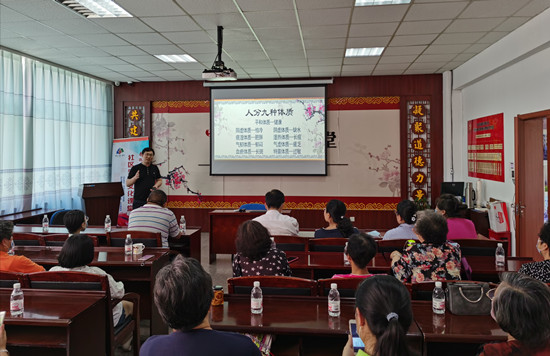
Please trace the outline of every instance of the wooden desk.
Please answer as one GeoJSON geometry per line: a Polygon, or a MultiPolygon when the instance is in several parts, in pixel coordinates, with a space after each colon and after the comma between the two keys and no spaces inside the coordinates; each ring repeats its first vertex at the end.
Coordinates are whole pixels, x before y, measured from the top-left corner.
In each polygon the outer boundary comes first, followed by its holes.
{"type": "MultiPolygon", "coordinates": [[[[99,267],[109,274],[117,281],[123,281],[126,292],[135,292],[140,294],[140,314],[142,319],[151,319],[151,323],[150,327],[151,335],[158,334],[166,334],[168,329],[162,320],[154,303],[153,298],[153,292],[156,275],[160,269],[170,262],[170,250],[163,248],[145,248],[142,255],[124,255],[123,247],[97,247],[95,251],[94,259],[90,265],[99,267]],[[139,258],[147,255],[153,255],[153,257],[145,261],[138,261],[139,258]]],[[[62,247],[16,246],[15,251],[17,255],[24,255],[30,259],[48,269],[59,264],[57,258],[62,247]]]]}
{"type": "Polygon", "coordinates": [[[515,259],[513,260],[507,259],[504,267],[497,267],[495,263],[495,257],[491,256],[467,256],[466,259],[472,270],[472,280],[481,281],[486,281],[500,283],[499,274],[502,272],[517,272],[523,263],[529,262],[529,260],[515,259]]]}
{"type": "Polygon", "coordinates": [[[216,261],[216,254],[236,254],[235,239],[238,227],[243,222],[252,219],[265,213],[265,211],[251,212],[241,212],[233,210],[214,210],[209,213],[210,231],[209,258],[210,264],[216,261]]]}
{"type": "Polygon", "coordinates": [[[11,356],[24,355],[74,355],[91,356],[104,355],[107,349],[106,334],[107,317],[105,294],[101,292],[81,291],[57,291],[24,289],[25,307],[23,316],[13,317],[9,314],[10,295],[13,290],[2,288],[0,292],[0,310],[8,311],[4,320],[8,337],[7,347],[11,356]]]}
{"type": "MultiPolygon", "coordinates": [[[[314,337],[316,341],[314,344],[322,350],[315,355],[329,355],[340,354],[347,340],[348,324],[349,319],[354,319],[355,303],[354,299],[342,298],[341,303],[341,317],[329,317],[326,297],[264,296],[263,303],[263,313],[258,315],[251,314],[250,307],[250,297],[239,295],[225,295],[224,306],[211,307],[210,322],[213,329],[227,331],[282,335],[294,335],[301,338],[314,337]]],[[[422,350],[423,337],[417,325],[413,322],[407,334],[411,346],[416,350],[422,350]]],[[[303,351],[308,354],[308,349],[303,351]]]]}
{"type": "Polygon", "coordinates": [[[23,223],[30,224],[41,224],[42,220],[44,214],[48,215],[50,220],[52,216],[58,209],[53,210],[47,209],[37,208],[39,209],[33,209],[24,211],[17,213],[8,214],[0,215],[0,220],[6,220],[11,221],[15,224],[19,224],[23,223]]]}
{"type": "MultiPolygon", "coordinates": [[[[169,246],[176,251],[185,253],[201,262],[201,242],[200,238],[201,232],[201,226],[188,228],[186,234],[182,236],[182,240],[174,239],[169,239],[169,246]],[[188,240],[187,246],[189,246],[188,252],[185,247],[185,240],[188,240]]],[[[55,234],[68,234],[67,229],[63,226],[50,226],[47,234],[43,232],[41,225],[15,225],[13,233],[31,233],[40,235],[55,234]]],[[[98,237],[100,246],[106,246],[106,233],[103,226],[88,226],[83,233],[86,234],[98,237]]],[[[113,227],[112,232],[128,231],[127,227],[113,227]]]]}
{"type": "Polygon", "coordinates": [[[432,312],[431,302],[427,301],[413,301],[412,306],[414,319],[423,333],[427,351],[426,355],[460,355],[475,354],[480,345],[490,342],[497,342],[506,341],[507,337],[507,333],[502,330],[490,315],[476,316],[466,316],[454,315],[447,311],[444,315],[439,316],[432,312]]]}

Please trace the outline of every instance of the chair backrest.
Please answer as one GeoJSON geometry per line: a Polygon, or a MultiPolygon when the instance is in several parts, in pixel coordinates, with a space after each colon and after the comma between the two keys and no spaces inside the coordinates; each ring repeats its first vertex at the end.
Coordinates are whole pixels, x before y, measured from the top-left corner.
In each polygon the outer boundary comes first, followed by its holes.
{"type": "Polygon", "coordinates": [[[502,243],[505,253],[508,251],[508,241],[502,241],[483,239],[455,239],[448,242],[454,242],[459,244],[462,256],[494,256],[496,248],[498,243],[502,243]]]}
{"type": "Polygon", "coordinates": [[[273,235],[274,240],[278,249],[284,251],[307,251],[309,242],[311,239],[306,237],[286,235],[273,235]]]}
{"type": "MultiPolygon", "coordinates": [[[[63,246],[65,242],[68,237],[68,234],[49,234],[47,235],[43,235],[43,241],[44,239],[45,246],[63,246]]],[[[94,247],[99,247],[98,239],[96,236],[88,235],[92,240],[94,245],[94,247]]]]}
{"type": "Polygon", "coordinates": [[[407,243],[408,239],[394,239],[390,240],[381,240],[377,241],[378,247],[378,252],[383,253],[390,253],[396,250],[400,252],[402,252],[407,243]]]}
{"type": "Polygon", "coordinates": [[[107,233],[107,245],[115,247],[123,247],[125,243],[126,235],[130,233],[133,243],[143,243],[147,247],[162,247],[161,234],[160,232],[156,232],[142,231],[133,230],[131,231],[123,231],[111,232],[107,233]]]}
{"type": "Polygon", "coordinates": [[[347,238],[318,238],[316,239],[311,239],[309,243],[309,251],[328,252],[344,252],[345,245],[348,240],[347,238]]]}
{"type": "Polygon", "coordinates": [[[250,294],[253,287],[254,281],[260,281],[260,287],[262,290],[263,295],[283,295],[306,296],[315,296],[317,293],[317,283],[313,280],[293,277],[275,276],[248,276],[244,277],[236,277],[228,279],[228,290],[230,294],[250,294]]]}
{"type": "Polygon", "coordinates": [[[64,225],[64,217],[69,210],[63,209],[64,210],[60,210],[53,213],[50,220],[50,225],[64,225]]]}
{"type": "Polygon", "coordinates": [[[341,297],[355,297],[355,293],[358,287],[364,280],[364,278],[332,278],[330,279],[320,279],[317,281],[318,285],[318,292],[320,296],[327,296],[330,291],[332,283],[336,283],[339,292],[341,297]]]}
{"type": "Polygon", "coordinates": [[[45,244],[43,238],[43,236],[37,234],[27,233],[14,233],[13,236],[13,240],[15,245],[18,246],[44,246],[45,244]]]}
{"type": "Polygon", "coordinates": [[[72,271],[56,271],[54,272],[39,272],[27,274],[29,282],[29,288],[34,289],[76,290],[87,290],[104,291],[110,300],[110,294],[109,283],[106,275],[101,275],[72,271]]]}
{"type": "Polygon", "coordinates": [[[240,206],[239,210],[259,211],[266,211],[266,208],[264,204],[254,203],[248,203],[240,206]]]}
{"type": "Polygon", "coordinates": [[[27,288],[28,284],[28,280],[26,275],[22,273],[13,272],[5,271],[0,271],[0,288],[13,288],[13,284],[16,283],[21,283],[21,287],[23,288],[27,288]]]}
{"type": "MultiPolygon", "coordinates": [[[[405,283],[405,287],[406,286],[411,296],[411,300],[421,300],[428,301],[432,300],[432,294],[435,287],[435,281],[425,281],[427,282],[411,283],[405,283]]],[[[479,283],[474,281],[466,281],[464,280],[460,281],[452,280],[448,281],[446,280],[442,280],[442,287],[444,291],[447,287],[448,282],[453,283],[457,282],[466,283],[479,283]]],[[[489,283],[490,288],[496,288],[498,285],[494,283],[489,283]]]]}

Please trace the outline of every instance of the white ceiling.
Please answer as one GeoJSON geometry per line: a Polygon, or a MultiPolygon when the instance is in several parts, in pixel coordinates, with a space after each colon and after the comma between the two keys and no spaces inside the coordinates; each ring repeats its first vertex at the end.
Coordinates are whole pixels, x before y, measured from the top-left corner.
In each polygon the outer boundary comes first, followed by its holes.
{"type": "Polygon", "coordinates": [[[52,0],[0,0],[0,45],[20,52],[112,81],[157,81],[200,80],[202,70],[211,67],[217,53],[216,26],[224,25],[223,62],[237,72],[238,79],[420,74],[437,73],[454,69],[549,7],[550,0],[412,0],[411,4],[355,7],[354,0],[115,0],[134,18],[86,19],[52,0]],[[345,49],[353,47],[386,47],[382,55],[378,57],[344,58],[345,49]],[[198,63],[167,64],[157,59],[154,54],[190,54],[198,63]]]}

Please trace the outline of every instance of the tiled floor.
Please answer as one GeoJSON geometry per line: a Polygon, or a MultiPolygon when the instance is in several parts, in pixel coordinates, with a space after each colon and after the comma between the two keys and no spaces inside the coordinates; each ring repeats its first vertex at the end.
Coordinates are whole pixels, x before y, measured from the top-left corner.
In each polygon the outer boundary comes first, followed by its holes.
{"type": "MultiPolygon", "coordinates": [[[[209,248],[209,234],[204,232],[201,235],[201,259],[203,268],[211,275],[212,279],[213,285],[220,285],[224,287],[224,290],[227,294],[227,279],[232,276],[231,255],[217,255],[217,259],[215,263],[209,265],[209,258],[208,254],[209,248]]],[[[141,344],[149,337],[149,320],[141,320],[141,344]]],[[[117,348],[115,355],[118,356],[129,356],[133,355],[133,351],[127,352],[119,348],[117,348]]]]}

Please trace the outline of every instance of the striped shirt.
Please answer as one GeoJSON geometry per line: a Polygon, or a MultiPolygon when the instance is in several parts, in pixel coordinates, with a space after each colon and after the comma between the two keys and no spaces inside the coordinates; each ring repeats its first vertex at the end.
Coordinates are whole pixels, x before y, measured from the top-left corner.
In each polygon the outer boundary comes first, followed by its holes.
{"type": "Polygon", "coordinates": [[[130,212],[129,218],[128,229],[129,231],[134,230],[156,232],[161,232],[162,246],[165,247],[169,247],[168,242],[168,237],[176,237],[179,233],[179,228],[177,220],[173,212],[167,208],[162,207],[158,205],[148,203],[141,207],[130,212]]]}

